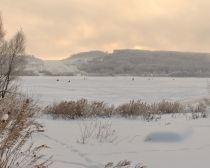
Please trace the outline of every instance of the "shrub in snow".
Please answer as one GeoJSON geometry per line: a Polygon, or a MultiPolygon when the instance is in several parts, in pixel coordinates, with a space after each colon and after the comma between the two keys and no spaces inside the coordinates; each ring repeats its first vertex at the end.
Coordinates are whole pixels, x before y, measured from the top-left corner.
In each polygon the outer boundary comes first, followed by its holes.
{"type": "MultiPolygon", "coordinates": [[[[149,104],[140,100],[134,101],[134,100],[124,104],[117,106],[119,107],[110,106],[106,104],[103,102],[97,101],[89,102],[85,99],[80,99],[82,100],[74,101],[63,101],[57,104],[51,105],[53,106],[48,106],[44,109],[44,113],[47,114],[51,115],[54,119],[58,118],[69,119],[85,118],[96,117],[104,117],[119,116],[127,118],[133,118],[140,117],[145,120],[148,121],[160,119],[162,114],[173,114],[182,113],[185,111],[183,105],[177,102],[172,102],[164,101],[157,103],[149,104]]],[[[199,106],[200,111],[202,111],[202,106],[199,106]]],[[[203,117],[206,113],[202,113],[203,117]]]]}
{"type": "Polygon", "coordinates": [[[77,141],[78,142],[84,144],[85,144],[91,141],[91,142],[96,141],[100,143],[103,142],[107,142],[111,143],[115,141],[117,138],[117,132],[116,130],[112,128],[112,122],[111,122],[108,120],[100,121],[102,120],[92,119],[94,120],[85,121],[85,120],[80,123],[79,125],[80,129],[80,135],[81,135],[77,141]]]}
{"type": "Polygon", "coordinates": [[[191,113],[192,114],[191,118],[194,119],[202,118],[206,118],[208,117],[208,113],[207,106],[203,103],[201,102],[196,104],[190,105],[189,105],[185,108],[185,112],[187,113],[191,113]]]}
{"type": "Polygon", "coordinates": [[[37,132],[42,131],[42,126],[36,122],[33,118],[38,109],[28,99],[24,100],[21,96],[17,97],[17,86],[14,81],[17,74],[21,72],[24,67],[25,62],[23,57],[25,49],[25,39],[24,35],[22,31],[17,32],[14,37],[7,41],[5,38],[5,33],[2,22],[1,13],[0,16],[0,168],[45,168],[50,164],[49,160],[44,159],[44,156],[39,153],[42,149],[47,147],[46,145],[42,145],[37,147],[33,147],[29,142],[32,135],[37,132]]]}
{"type": "Polygon", "coordinates": [[[90,103],[89,112],[88,116],[95,116],[106,117],[110,117],[112,114],[114,110],[114,106],[110,106],[106,105],[103,101],[99,102],[101,101],[94,101],[90,103]]]}
{"type": "Polygon", "coordinates": [[[125,160],[123,160],[121,161],[116,164],[115,164],[112,162],[107,163],[104,168],[148,168],[140,163],[136,165],[132,166],[131,161],[125,160]]]}
{"type": "Polygon", "coordinates": [[[53,106],[49,106],[44,110],[46,114],[49,114],[53,116],[53,118],[57,118],[72,119],[79,118],[83,116],[84,116],[84,112],[87,110],[85,109],[87,106],[87,100],[83,99],[82,100],[76,101],[63,101],[58,104],[54,104],[53,106]]]}
{"type": "Polygon", "coordinates": [[[28,168],[45,168],[50,164],[50,160],[46,160],[43,155],[39,154],[41,150],[48,147],[46,145],[42,145],[35,147],[30,143],[30,139],[33,134],[38,132],[43,131],[42,126],[34,120],[34,116],[38,109],[31,101],[22,99],[12,96],[8,96],[5,98],[0,100],[0,118],[3,118],[3,121],[0,122],[0,167],[3,168],[11,168],[15,167],[28,168]],[[6,116],[3,111],[9,111],[6,116]]]}
{"type": "Polygon", "coordinates": [[[163,114],[167,114],[178,113],[183,112],[183,108],[184,108],[180,103],[176,102],[169,102],[164,100],[160,102],[155,104],[151,105],[151,109],[154,105],[155,108],[153,108],[157,110],[155,111],[154,109],[154,112],[158,114],[158,113],[163,114]]]}
{"type": "Polygon", "coordinates": [[[139,100],[137,101],[130,101],[130,103],[124,104],[116,108],[116,114],[119,114],[120,116],[127,117],[135,117],[139,116],[148,121],[160,118],[160,115],[163,114],[168,114],[179,113],[183,111],[183,108],[181,104],[177,102],[170,102],[164,101],[157,103],[149,104],[139,100]]]}
{"type": "Polygon", "coordinates": [[[153,118],[149,104],[146,103],[139,100],[137,101],[130,101],[129,103],[121,105],[120,106],[116,108],[115,113],[115,114],[119,115],[123,117],[130,118],[130,117],[134,118],[138,116],[140,116],[144,118],[145,119],[149,120],[153,118]]]}
{"type": "Polygon", "coordinates": [[[103,117],[108,117],[112,115],[114,108],[113,106],[109,106],[107,105],[103,102],[97,101],[89,102],[85,99],[80,99],[82,100],[74,101],[63,101],[57,104],[55,104],[52,106],[48,106],[44,109],[44,113],[46,114],[53,115],[51,116],[55,119],[57,118],[70,119],[75,119],[79,118],[96,117],[98,116],[103,117]]]}

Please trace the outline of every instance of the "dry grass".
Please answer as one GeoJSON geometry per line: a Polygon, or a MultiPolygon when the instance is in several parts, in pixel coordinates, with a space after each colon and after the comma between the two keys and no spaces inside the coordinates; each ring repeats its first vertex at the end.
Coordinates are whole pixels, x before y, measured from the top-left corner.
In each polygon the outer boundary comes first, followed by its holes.
{"type": "Polygon", "coordinates": [[[203,102],[198,103],[193,105],[188,105],[185,110],[186,110],[186,113],[191,113],[191,118],[194,119],[203,118],[207,118],[209,114],[207,109],[207,105],[203,102]]]}
{"type": "Polygon", "coordinates": [[[125,160],[123,160],[121,161],[116,164],[115,164],[112,162],[107,163],[104,168],[147,168],[147,166],[144,166],[144,165],[140,163],[134,166],[131,165],[131,161],[125,160]]]}
{"type": "Polygon", "coordinates": [[[127,118],[130,118],[141,117],[145,120],[149,121],[151,120],[160,118],[161,114],[171,114],[180,113],[184,111],[184,108],[180,103],[176,102],[171,102],[163,101],[159,103],[150,104],[140,101],[142,100],[134,101],[130,101],[129,103],[123,104],[117,107],[111,106],[108,105],[103,102],[96,101],[92,102],[88,102],[85,98],[77,101],[68,101],[70,102],[64,101],[62,102],[51,106],[47,106],[44,111],[44,114],[48,114],[52,116],[55,120],[56,118],[69,119],[86,118],[93,117],[104,117],[119,116],[127,118]]]}
{"type": "Polygon", "coordinates": [[[0,119],[1,117],[0,126],[0,167],[3,168],[46,168],[50,163],[50,159],[44,159],[44,155],[41,155],[40,152],[43,149],[48,147],[44,145],[35,147],[30,143],[30,139],[33,134],[44,130],[39,123],[35,122],[33,118],[38,109],[36,107],[29,99],[21,99],[14,96],[8,96],[5,98],[0,100],[0,119]]]}
{"type": "Polygon", "coordinates": [[[140,116],[141,117],[145,120],[149,121],[154,119],[158,119],[163,114],[175,114],[183,112],[183,107],[180,103],[176,102],[172,102],[164,101],[157,103],[150,104],[143,102],[140,100],[136,101],[130,101],[130,103],[124,104],[116,108],[116,114],[128,118],[128,117],[133,118],[140,116]]]}
{"type": "Polygon", "coordinates": [[[44,110],[46,114],[50,114],[54,117],[52,118],[62,118],[73,119],[83,117],[87,107],[87,101],[83,99],[82,100],[76,101],[77,102],[73,101],[66,102],[68,101],[62,101],[62,102],[58,104],[54,104],[53,106],[49,106],[44,110]]]}
{"type": "Polygon", "coordinates": [[[140,116],[151,115],[149,114],[150,112],[150,108],[149,104],[145,103],[140,100],[136,101],[135,103],[135,101],[131,101],[128,103],[121,105],[120,106],[116,108],[115,113],[115,114],[119,115],[123,117],[133,117],[140,116]]]}
{"type": "Polygon", "coordinates": [[[82,100],[74,101],[63,101],[57,104],[55,104],[51,106],[47,106],[44,110],[44,114],[48,114],[52,116],[55,120],[56,118],[69,119],[74,119],[80,118],[97,117],[97,116],[104,117],[108,117],[112,115],[114,108],[112,105],[111,107],[102,102],[96,102],[98,101],[89,102],[85,99],[80,99],[82,100]]]}
{"type": "Polygon", "coordinates": [[[94,119],[90,119],[92,120],[87,120],[81,121],[79,125],[80,131],[80,136],[77,142],[83,144],[87,144],[85,143],[96,141],[100,143],[104,142],[113,143],[116,139],[117,141],[118,135],[117,137],[117,132],[112,126],[112,122],[108,120],[100,121],[102,120],[94,119]]]}

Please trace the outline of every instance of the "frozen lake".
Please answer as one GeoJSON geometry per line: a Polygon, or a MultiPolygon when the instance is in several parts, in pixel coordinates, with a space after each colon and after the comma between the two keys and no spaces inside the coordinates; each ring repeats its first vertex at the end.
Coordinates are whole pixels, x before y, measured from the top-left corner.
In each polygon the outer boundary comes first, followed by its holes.
{"type": "Polygon", "coordinates": [[[147,102],[157,102],[163,100],[163,99],[171,101],[191,101],[199,99],[208,96],[207,85],[209,79],[203,78],[159,78],[135,77],[133,81],[131,77],[85,77],[87,78],[74,76],[75,77],[60,77],[38,76],[31,76],[27,77],[21,77],[19,82],[21,86],[21,90],[27,94],[37,99],[38,98],[40,103],[44,105],[63,100],[77,100],[83,98],[85,98],[91,101],[94,100],[100,100],[110,104],[119,104],[128,102],[131,100],[136,100],[140,99],[147,102]],[[59,81],[55,80],[59,79],[59,81]]]}
{"type": "MultiPolygon", "coordinates": [[[[53,153],[53,163],[52,168],[102,168],[107,163],[111,161],[116,163],[124,159],[132,161],[133,166],[139,162],[151,168],[173,168],[182,167],[189,168],[208,167],[209,163],[210,145],[210,135],[208,134],[210,126],[210,118],[204,118],[193,120],[188,115],[178,115],[175,117],[168,115],[163,115],[160,120],[148,122],[138,119],[133,120],[121,118],[99,119],[75,120],[52,120],[48,118],[41,118],[37,120],[45,126],[45,132],[39,134],[32,139],[34,143],[41,144],[47,144],[50,148],[43,153],[50,157],[53,153]],[[96,123],[111,123],[110,131],[114,131],[114,141],[97,142],[94,137],[85,144],[79,143],[81,136],[81,126],[86,127],[89,122],[89,127],[92,131],[91,124],[96,123]]],[[[25,93],[38,99],[44,105],[63,100],[75,100],[83,98],[90,100],[102,100],[111,104],[119,104],[127,102],[133,99],[141,99],[148,102],[155,102],[163,100],[194,101],[208,96],[207,85],[209,79],[201,78],[152,78],[154,79],[135,77],[134,82],[131,77],[88,77],[85,81],[83,77],[46,77],[41,76],[37,77],[23,77],[20,80],[20,85],[25,93]]],[[[99,128],[95,128],[96,133],[99,128]]],[[[98,125],[94,124],[94,128],[98,125]]]]}

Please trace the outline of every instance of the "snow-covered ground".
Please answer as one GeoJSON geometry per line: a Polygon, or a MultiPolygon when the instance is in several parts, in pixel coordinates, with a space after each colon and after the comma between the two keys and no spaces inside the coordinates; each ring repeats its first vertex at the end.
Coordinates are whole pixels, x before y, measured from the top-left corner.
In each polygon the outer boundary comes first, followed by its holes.
{"type": "MultiPolygon", "coordinates": [[[[188,116],[180,115],[173,117],[170,115],[164,115],[160,120],[156,121],[147,122],[140,119],[132,119],[134,120],[120,118],[104,119],[97,119],[85,121],[77,120],[52,120],[48,118],[42,118],[37,120],[46,126],[46,132],[40,134],[33,138],[34,143],[47,144],[50,148],[46,151],[48,155],[53,155],[53,159],[54,163],[51,168],[103,168],[106,163],[111,162],[118,162],[125,159],[132,161],[134,164],[141,163],[149,168],[208,168],[210,164],[210,136],[209,132],[210,126],[210,118],[193,120],[188,116]],[[104,142],[98,142],[95,137],[90,138],[84,145],[78,142],[81,138],[81,128],[88,127],[97,131],[97,126],[90,125],[95,122],[112,124],[108,131],[115,131],[110,135],[112,139],[104,142]]],[[[131,77],[85,77],[55,77],[46,77],[41,76],[37,77],[22,77],[20,83],[23,91],[34,98],[39,97],[40,103],[45,105],[56,101],[65,100],[76,100],[82,98],[86,98],[89,100],[102,100],[111,104],[119,104],[127,102],[132,99],[141,99],[149,102],[160,101],[163,99],[189,102],[198,100],[208,96],[207,85],[208,79],[202,78],[145,78],[135,77],[134,82],[131,77]],[[55,79],[59,79],[58,83],[55,79]]]]}
{"type": "Polygon", "coordinates": [[[210,126],[210,119],[204,119],[192,120],[182,116],[177,116],[175,119],[170,116],[164,116],[161,120],[157,121],[147,122],[141,120],[111,119],[112,125],[112,129],[115,129],[117,138],[111,143],[107,142],[102,143],[90,140],[87,144],[81,144],[76,141],[80,138],[80,126],[82,121],[70,121],[56,120],[58,121],[43,119],[39,120],[46,126],[46,132],[34,139],[36,142],[45,143],[51,147],[48,152],[54,155],[52,168],[103,168],[105,164],[111,161],[116,162],[126,159],[132,161],[133,164],[141,162],[149,168],[208,168],[210,164],[209,154],[210,156],[210,136],[209,132],[210,126]]]}
{"type": "Polygon", "coordinates": [[[20,83],[22,90],[30,96],[36,98],[38,97],[41,104],[50,104],[57,101],[66,100],[77,100],[82,98],[86,98],[89,100],[101,100],[107,103],[112,104],[119,104],[128,102],[132,100],[142,99],[144,101],[151,102],[155,102],[160,101],[164,99],[174,101],[190,101],[199,99],[208,96],[207,85],[208,79],[204,78],[149,78],[135,77],[133,82],[132,77],[84,77],[80,76],[76,77],[55,77],[38,76],[34,77],[21,77],[20,83]],[[58,82],[55,80],[59,79],[58,82]],[[70,83],[68,82],[70,79],[70,83]]]}

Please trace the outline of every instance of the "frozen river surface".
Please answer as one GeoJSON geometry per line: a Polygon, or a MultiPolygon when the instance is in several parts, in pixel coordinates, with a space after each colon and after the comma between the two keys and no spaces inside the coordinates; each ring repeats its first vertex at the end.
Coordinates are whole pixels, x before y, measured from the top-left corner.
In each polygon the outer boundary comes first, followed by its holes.
{"type": "Polygon", "coordinates": [[[208,96],[208,91],[207,87],[208,79],[204,78],[153,78],[135,77],[133,81],[131,77],[86,77],[84,80],[84,77],[59,77],[39,76],[33,77],[21,77],[19,82],[23,91],[30,96],[32,96],[37,99],[38,98],[40,103],[45,105],[49,104],[63,100],[77,100],[83,98],[85,98],[91,101],[94,100],[98,100],[103,101],[110,104],[115,104],[115,105],[128,102],[131,100],[136,100],[140,99],[147,102],[157,102],[163,100],[163,99],[171,101],[191,101],[199,99],[208,96]]]}

